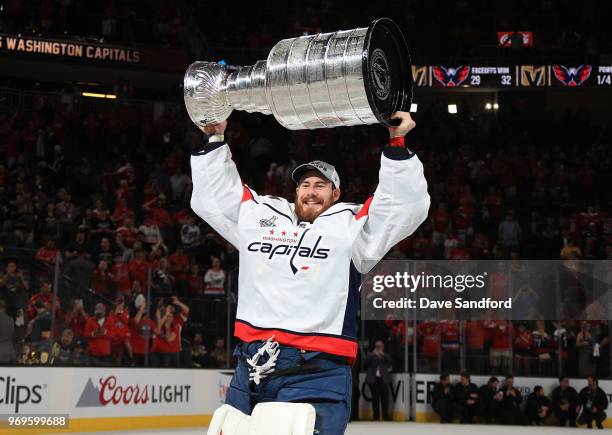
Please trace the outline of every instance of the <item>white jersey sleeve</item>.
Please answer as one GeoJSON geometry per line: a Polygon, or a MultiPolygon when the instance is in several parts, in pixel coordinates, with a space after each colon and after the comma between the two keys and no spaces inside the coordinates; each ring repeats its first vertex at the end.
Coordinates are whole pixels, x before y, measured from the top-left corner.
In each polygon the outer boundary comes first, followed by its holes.
{"type": "Polygon", "coordinates": [[[191,162],[193,189],[191,199],[191,206],[195,213],[205,221],[224,238],[239,250],[238,220],[244,189],[248,189],[242,183],[228,145],[222,142],[208,143],[199,155],[191,155],[191,162]]]}
{"type": "Polygon", "coordinates": [[[395,150],[388,147],[381,157],[381,165],[379,173],[379,183],[373,197],[363,205],[368,218],[354,239],[352,250],[352,259],[358,271],[365,274],[396,244],[413,233],[427,217],[430,204],[430,199],[427,189],[427,183],[424,176],[423,165],[416,155],[403,148],[395,150]]]}

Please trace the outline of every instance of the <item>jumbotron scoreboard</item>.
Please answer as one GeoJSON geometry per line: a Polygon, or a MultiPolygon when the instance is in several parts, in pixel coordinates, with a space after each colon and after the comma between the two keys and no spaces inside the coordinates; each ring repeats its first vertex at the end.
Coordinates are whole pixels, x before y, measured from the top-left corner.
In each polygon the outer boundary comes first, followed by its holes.
{"type": "Polygon", "coordinates": [[[437,88],[444,87],[498,88],[529,87],[612,87],[612,65],[567,65],[555,64],[553,65],[509,65],[501,66],[445,65],[417,66],[412,67],[413,76],[416,86],[437,88]]]}

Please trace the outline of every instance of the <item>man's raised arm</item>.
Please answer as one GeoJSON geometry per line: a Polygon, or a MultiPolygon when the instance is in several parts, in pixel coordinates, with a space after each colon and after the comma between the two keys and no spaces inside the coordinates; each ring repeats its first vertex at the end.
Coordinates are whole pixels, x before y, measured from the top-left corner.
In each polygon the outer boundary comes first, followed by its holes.
{"type": "Polygon", "coordinates": [[[427,189],[427,184],[423,171],[423,165],[415,154],[410,152],[404,145],[404,136],[416,125],[407,112],[397,112],[393,118],[402,119],[399,126],[389,128],[391,137],[390,142],[383,152],[379,174],[379,183],[373,197],[364,204],[362,211],[356,218],[366,218],[367,220],[354,241],[352,257],[356,267],[361,273],[366,273],[396,244],[413,233],[427,217],[430,204],[430,199],[427,189]]]}
{"type": "Polygon", "coordinates": [[[193,188],[191,200],[192,210],[229,242],[239,249],[238,224],[238,217],[244,189],[235,164],[232,159],[230,150],[224,139],[224,133],[227,121],[201,128],[209,137],[208,143],[192,151],[191,161],[193,188]]]}

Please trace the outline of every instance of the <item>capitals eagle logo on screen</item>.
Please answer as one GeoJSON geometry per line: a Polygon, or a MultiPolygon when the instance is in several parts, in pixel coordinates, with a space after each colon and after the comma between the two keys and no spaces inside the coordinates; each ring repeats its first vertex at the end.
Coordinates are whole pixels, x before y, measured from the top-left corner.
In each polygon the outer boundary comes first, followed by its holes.
{"type": "Polygon", "coordinates": [[[592,65],[581,65],[578,67],[567,67],[563,65],[553,65],[553,69],[555,77],[565,85],[570,87],[581,86],[589,77],[591,73],[592,69],[592,65]]]}
{"type": "Polygon", "coordinates": [[[470,70],[470,66],[460,66],[456,68],[446,68],[442,66],[433,66],[433,74],[436,80],[444,86],[447,87],[452,87],[457,86],[464,82],[468,78],[470,70]]]}

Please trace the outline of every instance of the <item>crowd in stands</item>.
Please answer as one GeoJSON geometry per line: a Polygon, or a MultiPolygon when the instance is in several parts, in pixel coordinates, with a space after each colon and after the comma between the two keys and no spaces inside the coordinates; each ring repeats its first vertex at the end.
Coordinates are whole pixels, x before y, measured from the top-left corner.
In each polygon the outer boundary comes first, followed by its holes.
{"type": "Polygon", "coordinates": [[[499,3],[474,0],[436,1],[415,0],[383,2],[317,0],[307,4],[294,0],[279,3],[272,0],[241,4],[239,14],[232,5],[218,4],[212,11],[207,2],[193,1],[178,3],[165,0],[146,1],[141,0],[89,2],[78,0],[53,1],[13,0],[4,3],[0,11],[0,32],[56,38],[77,38],[129,45],[143,43],[179,47],[198,33],[202,37],[193,44],[187,44],[194,54],[202,55],[202,48],[207,56],[234,64],[246,64],[265,57],[275,43],[284,38],[365,26],[375,18],[390,17],[397,21],[405,33],[416,61],[433,60],[432,56],[457,59],[507,56],[512,50],[498,48],[497,31],[531,31],[534,35],[534,47],[511,54],[525,60],[529,56],[579,56],[595,63],[599,54],[612,53],[610,30],[606,18],[611,12],[608,2],[555,2],[551,0],[527,1],[521,0],[499,3]]]}
{"type": "Polygon", "coordinates": [[[587,377],[587,385],[578,393],[571,385],[568,377],[559,377],[559,386],[547,393],[541,385],[536,385],[526,398],[514,384],[514,376],[510,375],[506,376],[501,387],[498,377],[491,377],[486,384],[479,387],[471,381],[470,373],[464,372],[460,376],[460,380],[452,385],[450,375],[443,373],[431,394],[433,408],[438,415],[441,423],[450,423],[456,420],[462,424],[472,424],[476,422],[510,425],[534,425],[538,426],[550,423],[549,418],[562,427],[586,426],[592,428],[594,422],[597,428],[602,429],[606,416],[606,410],[609,404],[607,393],[598,384],[598,378],[592,375],[587,377]]]}
{"type": "Polygon", "coordinates": [[[566,321],[540,320],[529,321],[473,320],[465,321],[463,331],[458,320],[419,321],[416,328],[409,322],[407,331],[402,321],[386,321],[387,330],[377,327],[377,334],[387,346],[388,352],[395,362],[395,368],[412,367],[412,360],[415,332],[417,341],[417,367],[419,372],[435,373],[443,371],[457,374],[462,366],[476,374],[494,374],[499,375],[510,372],[522,376],[555,376],[562,374],[572,377],[585,377],[589,374],[596,374],[602,378],[610,377],[610,322],[603,320],[566,321]],[[408,346],[408,361],[406,362],[404,345],[408,346]]]}
{"type": "MultiPolygon", "coordinates": [[[[2,269],[0,273],[0,295],[6,316],[12,319],[13,326],[8,342],[15,349],[0,362],[17,361],[21,364],[104,364],[219,367],[227,365],[225,333],[217,328],[203,337],[205,326],[197,319],[190,330],[190,304],[223,312],[227,274],[236,268],[238,253],[192,213],[189,207],[191,186],[187,156],[177,143],[167,144],[164,138],[174,122],[185,114],[168,115],[154,123],[150,113],[127,105],[121,115],[111,107],[91,108],[86,115],[41,95],[30,110],[0,113],[2,134],[0,172],[2,269]]],[[[185,134],[188,124],[183,120],[177,130],[185,134]]]]}
{"type": "Polygon", "coordinates": [[[0,10],[0,33],[20,34],[24,36],[39,36],[47,38],[68,38],[87,39],[109,43],[132,44],[157,44],[176,47],[181,43],[182,22],[179,11],[174,2],[164,0],[144,1],[140,0],[120,1],[111,0],[96,2],[90,2],[79,0],[65,0],[61,1],[47,0],[43,1],[33,0],[14,0],[5,2],[0,10]]]}
{"type": "Polygon", "coordinates": [[[532,1],[516,0],[502,3],[473,0],[438,1],[417,0],[376,2],[360,1],[318,0],[307,4],[294,0],[279,3],[272,0],[263,0],[259,2],[242,5],[240,15],[231,7],[214,9],[215,19],[209,20],[211,12],[205,3],[192,1],[190,7],[198,21],[207,23],[205,35],[210,46],[210,55],[217,59],[224,59],[233,64],[244,64],[265,58],[270,48],[281,39],[367,26],[372,20],[383,17],[393,18],[401,27],[417,62],[436,59],[455,59],[459,62],[466,58],[489,58],[493,56],[515,56],[521,61],[529,63],[529,57],[556,56],[578,56],[596,59],[600,53],[612,53],[609,25],[604,17],[610,15],[610,5],[605,2],[557,2],[549,0],[532,1]],[[527,49],[510,50],[497,48],[497,35],[498,31],[532,31],[534,35],[534,47],[527,49]],[[227,31],[230,22],[232,31],[227,31]]]}
{"type": "MultiPolygon", "coordinates": [[[[19,356],[31,354],[33,345],[49,335],[48,316],[56,327],[51,336],[58,340],[70,328],[76,348],[96,362],[138,364],[144,341],[151,353],[155,338],[176,341],[183,324],[202,310],[193,310],[192,300],[220,297],[238,263],[238,252],[190,211],[189,149],[195,142],[205,140],[180,107],[169,106],[163,114],[145,105],[90,105],[76,100],[72,107],[45,95],[34,96],[29,107],[0,112],[0,172],[2,271],[0,278],[0,295],[15,323],[14,343],[24,343],[19,356]],[[91,334],[109,337],[111,352],[100,359],[91,348],[91,334]],[[59,301],[50,297],[57,285],[59,301]],[[141,333],[136,332],[135,319],[142,324],[141,333]],[[102,327],[107,321],[118,327],[102,327]]],[[[400,243],[388,254],[389,258],[440,259],[612,259],[612,218],[606,190],[610,180],[612,157],[609,134],[583,111],[568,112],[563,119],[534,119],[509,105],[495,117],[467,109],[454,117],[435,104],[416,116],[418,127],[407,140],[424,163],[432,202],[430,217],[413,236],[400,243]]],[[[279,127],[272,117],[235,112],[225,133],[243,180],[260,193],[293,198],[289,172],[296,163],[320,158],[335,165],[344,181],[341,201],[362,202],[376,188],[377,164],[387,131],[377,126],[292,132],[279,127]]],[[[561,353],[567,369],[581,375],[596,369],[601,377],[609,376],[608,322],[548,321],[538,323],[469,324],[468,355],[475,355],[473,372],[505,373],[511,359],[517,370],[546,373],[561,353]]],[[[419,353],[429,370],[457,371],[457,322],[421,322],[416,329],[419,353]],[[445,355],[439,368],[436,363],[440,354],[445,355]]],[[[404,345],[413,343],[415,329],[400,322],[368,323],[363,337],[367,340],[383,339],[396,362],[402,359],[404,345]]],[[[216,348],[226,331],[205,332],[196,328],[181,338],[196,349],[192,359],[199,365],[218,365],[226,356],[204,350],[216,348]]],[[[146,363],[174,364],[177,359],[150,357],[146,363]]]]}

